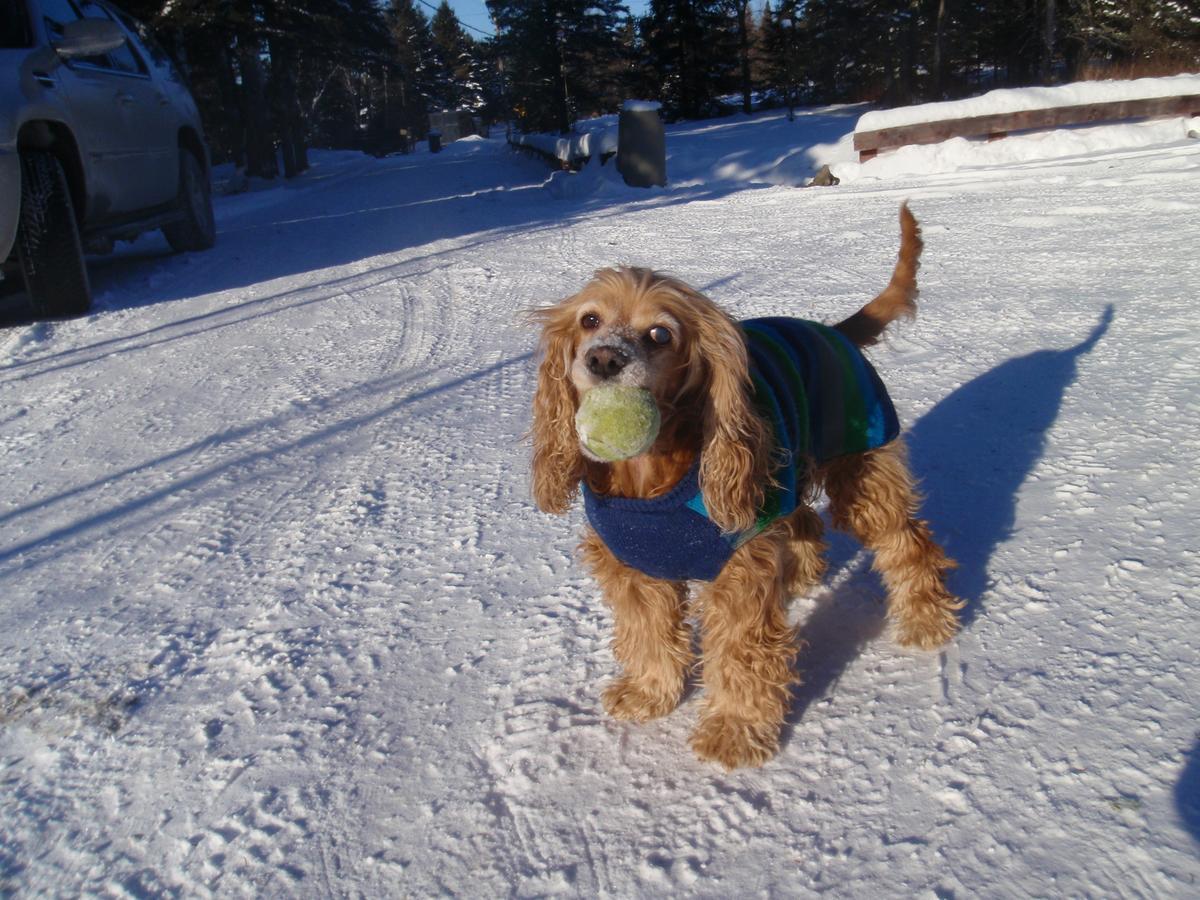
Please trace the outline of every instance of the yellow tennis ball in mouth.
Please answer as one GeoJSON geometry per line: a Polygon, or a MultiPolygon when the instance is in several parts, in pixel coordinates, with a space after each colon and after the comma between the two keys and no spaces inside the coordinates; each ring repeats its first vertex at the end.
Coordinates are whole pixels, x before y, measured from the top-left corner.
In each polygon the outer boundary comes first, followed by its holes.
{"type": "Polygon", "coordinates": [[[654,443],[661,425],[660,413],[651,392],[642,388],[601,385],[591,389],[583,396],[575,419],[576,429],[583,447],[594,457],[603,461],[616,461],[631,458],[648,450],[654,443]]]}

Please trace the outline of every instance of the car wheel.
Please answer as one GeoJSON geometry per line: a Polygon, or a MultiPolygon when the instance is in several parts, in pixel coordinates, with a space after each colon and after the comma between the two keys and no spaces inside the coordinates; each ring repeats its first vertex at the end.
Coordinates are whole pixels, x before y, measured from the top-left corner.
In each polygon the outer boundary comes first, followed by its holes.
{"type": "Polygon", "coordinates": [[[182,219],[163,227],[163,233],[171,247],[178,252],[209,249],[215,244],[215,223],[212,205],[211,186],[203,165],[191,151],[182,148],[180,155],[180,183],[178,203],[184,215],[182,219]]]}
{"type": "Polygon", "coordinates": [[[21,154],[22,183],[20,217],[17,238],[17,255],[28,295],[36,315],[53,317],[85,314],[91,306],[91,291],[73,205],[62,165],[52,153],[44,151],[26,151],[21,154]]]}

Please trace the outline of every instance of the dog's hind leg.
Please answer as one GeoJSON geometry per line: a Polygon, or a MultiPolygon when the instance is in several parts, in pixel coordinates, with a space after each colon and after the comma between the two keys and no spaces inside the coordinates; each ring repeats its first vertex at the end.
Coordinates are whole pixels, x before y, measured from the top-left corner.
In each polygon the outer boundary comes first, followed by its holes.
{"type": "Polygon", "coordinates": [[[790,596],[802,595],[820,583],[827,569],[826,554],[828,547],[823,537],[824,525],[819,515],[810,507],[801,504],[787,520],[790,535],[787,544],[790,554],[785,571],[785,585],[790,596]]]}
{"type": "Polygon", "coordinates": [[[899,643],[931,650],[949,640],[959,627],[956,613],[964,604],[947,590],[944,574],[955,565],[933,539],[926,523],[916,518],[920,499],[906,461],[906,449],[899,439],[880,449],[837,459],[826,465],[825,486],[835,527],[853,532],[874,555],[874,568],[881,574],[888,592],[888,611],[896,624],[899,643]]]}
{"type": "Polygon", "coordinates": [[[616,719],[644,721],[669,714],[681,700],[692,658],[690,630],[685,623],[687,608],[687,584],[655,579],[625,565],[615,558],[600,538],[589,530],[582,544],[583,557],[602,588],[605,602],[613,612],[615,630],[613,653],[625,671],[605,689],[602,700],[605,710],[616,719]]]}
{"type": "Polygon", "coordinates": [[[738,549],[714,582],[706,587],[701,599],[703,679],[706,695],[700,721],[690,741],[698,756],[730,768],[761,765],[775,754],[795,677],[792,665],[798,649],[794,630],[787,622],[785,611],[785,524],[779,523],[738,549]]]}

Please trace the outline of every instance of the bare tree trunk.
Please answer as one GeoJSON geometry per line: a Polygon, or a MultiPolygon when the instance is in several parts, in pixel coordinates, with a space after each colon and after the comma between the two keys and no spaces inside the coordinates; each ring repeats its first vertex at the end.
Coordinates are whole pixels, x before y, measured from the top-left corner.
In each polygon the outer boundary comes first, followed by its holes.
{"type": "Polygon", "coordinates": [[[904,26],[901,62],[894,90],[895,97],[894,102],[901,104],[911,104],[916,96],[917,63],[919,36],[918,28],[919,0],[914,0],[910,5],[907,21],[904,26]]]}
{"type": "Polygon", "coordinates": [[[265,81],[259,57],[259,48],[257,39],[243,37],[239,39],[238,62],[242,78],[243,107],[245,111],[246,171],[248,175],[271,179],[278,174],[269,110],[266,98],[265,81]]]}
{"type": "Polygon", "coordinates": [[[223,131],[228,151],[236,167],[244,168],[246,164],[245,122],[237,86],[235,67],[227,44],[223,39],[217,42],[218,71],[218,88],[224,109],[226,127],[223,131]]]}
{"type": "Polygon", "coordinates": [[[948,0],[939,0],[936,18],[936,29],[935,33],[933,67],[934,83],[934,92],[937,99],[944,99],[946,92],[946,34],[948,14],[948,0]]]}
{"type": "Polygon", "coordinates": [[[738,0],[737,7],[739,50],[743,104],[743,112],[749,114],[752,110],[752,87],[749,34],[747,22],[747,17],[749,13],[749,0],[738,0]]]}
{"type": "Polygon", "coordinates": [[[1039,79],[1044,85],[1051,82],[1053,75],[1053,63],[1056,29],[1056,0],[1044,0],[1044,17],[1041,38],[1042,49],[1039,79]]]}
{"type": "Polygon", "coordinates": [[[565,58],[562,52],[561,37],[556,37],[553,80],[554,88],[554,127],[562,134],[569,133],[571,126],[571,108],[565,58]]]}
{"type": "Polygon", "coordinates": [[[276,36],[270,42],[272,82],[278,131],[285,178],[291,178],[303,172],[307,167],[304,121],[297,93],[295,73],[297,62],[294,47],[286,39],[276,36]]]}

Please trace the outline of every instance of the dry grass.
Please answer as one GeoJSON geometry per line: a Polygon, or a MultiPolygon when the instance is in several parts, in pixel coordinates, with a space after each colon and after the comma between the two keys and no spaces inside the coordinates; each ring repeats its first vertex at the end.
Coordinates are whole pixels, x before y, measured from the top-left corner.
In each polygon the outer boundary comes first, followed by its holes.
{"type": "Polygon", "coordinates": [[[1121,61],[1094,61],[1081,65],[1076,74],[1077,81],[1125,80],[1150,77],[1164,77],[1181,74],[1200,74],[1200,54],[1164,53],[1147,58],[1134,59],[1121,61]]]}

